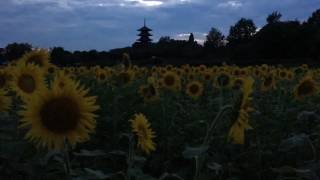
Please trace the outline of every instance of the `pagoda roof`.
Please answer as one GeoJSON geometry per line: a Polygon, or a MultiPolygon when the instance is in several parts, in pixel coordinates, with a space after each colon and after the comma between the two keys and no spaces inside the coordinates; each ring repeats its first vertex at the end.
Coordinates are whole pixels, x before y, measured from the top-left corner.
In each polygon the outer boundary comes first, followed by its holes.
{"type": "Polygon", "coordinates": [[[138,36],[154,36],[148,32],[142,32],[137,35],[138,36]]]}
{"type": "Polygon", "coordinates": [[[148,26],[143,26],[143,27],[137,30],[138,31],[151,31],[153,30],[147,27],[148,26]]]}

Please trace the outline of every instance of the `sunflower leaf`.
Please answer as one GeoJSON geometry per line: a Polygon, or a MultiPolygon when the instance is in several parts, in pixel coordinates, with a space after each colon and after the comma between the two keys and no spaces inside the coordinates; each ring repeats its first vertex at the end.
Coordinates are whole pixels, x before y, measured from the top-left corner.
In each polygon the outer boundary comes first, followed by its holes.
{"type": "Polygon", "coordinates": [[[183,152],[183,154],[184,158],[189,159],[191,159],[197,156],[203,155],[207,151],[209,147],[208,146],[192,147],[187,146],[183,152]]]}

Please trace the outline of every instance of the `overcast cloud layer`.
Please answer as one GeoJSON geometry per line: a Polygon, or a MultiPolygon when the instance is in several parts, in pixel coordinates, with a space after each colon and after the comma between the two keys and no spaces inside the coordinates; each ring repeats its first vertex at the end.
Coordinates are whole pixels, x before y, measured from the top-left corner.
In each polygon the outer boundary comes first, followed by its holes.
{"type": "Polygon", "coordinates": [[[196,38],[199,42],[203,41],[207,32],[213,27],[220,29],[224,34],[228,35],[229,27],[242,17],[253,19],[257,26],[260,27],[264,25],[266,16],[275,10],[280,11],[283,15],[282,19],[285,20],[291,19],[306,20],[315,9],[320,8],[320,0],[219,0],[0,0],[0,47],[4,47],[6,44],[14,42],[26,42],[30,43],[34,46],[47,48],[57,46],[62,46],[69,50],[88,50],[92,49],[103,50],[108,50],[114,48],[129,46],[136,40],[137,29],[143,25],[143,18],[147,18],[147,25],[153,29],[153,38],[155,42],[162,36],[169,36],[176,39],[186,39],[188,33],[193,32],[196,38]]]}

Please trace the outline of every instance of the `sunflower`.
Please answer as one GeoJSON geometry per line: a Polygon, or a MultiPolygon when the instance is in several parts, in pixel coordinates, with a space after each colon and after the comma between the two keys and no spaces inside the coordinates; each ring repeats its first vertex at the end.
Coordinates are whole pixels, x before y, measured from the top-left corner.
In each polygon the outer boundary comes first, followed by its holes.
{"type": "Polygon", "coordinates": [[[232,85],[232,89],[239,90],[241,89],[244,83],[244,78],[242,77],[237,77],[239,78],[235,78],[232,85]]]}
{"type": "Polygon", "coordinates": [[[203,84],[201,82],[197,81],[193,81],[189,83],[188,82],[186,89],[186,94],[187,94],[194,99],[196,99],[200,97],[202,95],[203,91],[203,84]]]}
{"type": "Polygon", "coordinates": [[[211,72],[207,71],[206,71],[202,73],[203,79],[206,81],[210,82],[212,80],[212,76],[213,77],[211,72]]]}
{"type": "Polygon", "coordinates": [[[97,81],[101,83],[106,81],[108,76],[107,73],[107,71],[103,69],[101,69],[97,71],[96,74],[96,79],[99,80],[97,81]]]}
{"type": "Polygon", "coordinates": [[[274,73],[270,73],[266,74],[263,78],[263,79],[261,87],[261,91],[267,91],[273,89],[275,89],[275,78],[274,73]]]}
{"type": "Polygon", "coordinates": [[[88,96],[88,91],[79,85],[80,84],[69,79],[63,89],[59,88],[59,83],[55,79],[52,85],[52,88],[41,91],[35,96],[32,101],[27,101],[23,110],[19,112],[22,117],[20,128],[30,127],[30,129],[24,137],[34,143],[39,147],[46,147],[49,149],[62,149],[66,140],[69,142],[72,147],[79,142],[83,142],[89,139],[89,133],[94,132],[96,124],[95,118],[98,116],[94,112],[100,107],[96,105],[96,97],[88,96]]]}
{"type": "Polygon", "coordinates": [[[134,71],[130,70],[126,70],[128,71],[122,71],[119,73],[117,75],[116,79],[118,84],[121,85],[127,85],[131,83],[134,79],[135,75],[134,71]]]}
{"type": "Polygon", "coordinates": [[[50,86],[50,88],[52,88],[54,90],[58,91],[63,89],[66,88],[71,87],[69,86],[67,85],[70,84],[75,83],[78,87],[79,85],[79,83],[78,82],[74,82],[71,77],[70,75],[65,74],[65,72],[63,71],[58,71],[55,76],[54,81],[53,80],[50,86]]]}
{"type": "Polygon", "coordinates": [[[157,84],[158,85],[155,79],[151,77],[149,78],[148,79],[148,84],[146,85],[141,85],[139,88],[138,93],[139,93],[142,98],[143,96],[144,101],[147,102],[153,102],[159,99],[160,98],[157,84]]]}
{"type": "Polygon", "coordinates": [[[20,60],[26,64],[33,64],[41,67],[48,68],[49,66],[49,58],[50,56],[47,50],[41,49],[42,50],[38,50],[32,51],[30,52],[25,54],[20,60]]]}
{"type": "Polygon", "coordinates": [[[47,68],[47,73],[50,74],[54,74],[58,69],[58,67],[52,64],[50,64],[47,68]]]}
{"type": "Polygon", "coordinates": [[[11,81],[11,85],[12,89],[16,92],[18,96],[25,100],[30,99],[32,95],[36,94],[38,92],[42,91],[46,88],[44,78],[44,74],[42,70],[38,67],[32,64],[21,64],[21,63],[14,69],[13,76],[13,80],[11,81]]]}
{"type": "Polygon", "coordinates": [[[252,128],[249,124],[249,113],[254,110],[252,109],[254,108],[250,107],[251,99],[253,99],[249,96],[251,95],[254,81],[253,78],[249,77],[245,79],[239,99],[235,102],[232,115],[232,119],[236,120],[235,121],[231,127],[229,131],[228,137],[229,141],[230,141],[235,144],[244,144],[245,134],[245,130],[253,129],[252,128]]]}
{"type": "Polygon", "coordinates": [[[4,112],[9,110],[11,103],[11,99],[8,95],[7,97],[5,91],[1,90],[0,91],[0,112],[4,112]]]}
{"type": "Polygon", "coordinates": [[[163,76],[162,81],[164,87],[171,90],[180,90],[181,86],[181,80],[179,76],[176,73],[170,71],[166,72],[163,76]]]}
{"type": "Polygon", "coordinates": [[[232,83],[232,78],[230,74],[227,72],[223,71],[219,73],[216,77],[214,84],[215,87],[220,88],[228,88],[232,83]]]}
{"type": "Polygon", "coordinates": [[[305,99],[305,98],[313,95],[317,93],[319,89],[318,85],[317,84],[310,75],[306,75],[305,77],[301,79],[299,83],[298,83],[294,89],[294,95],[296,99],[301,101],[305,99]]]}
{"type": "Polygon", "coordinates": [[[154,136],[155,138],[155,134],[153,131],[150,127],[150,122],[149,124],[148,120],[143,114],[139,113],[134,115],[134,119],[130,119],[129,121],[131,122],[132,132],[136,134],[138,139],[138,143],[137,146],[143,151],[148,154],[150,154],[151,151],[155,151],[156,147],[156,145],[153,141],[154,136]]]}

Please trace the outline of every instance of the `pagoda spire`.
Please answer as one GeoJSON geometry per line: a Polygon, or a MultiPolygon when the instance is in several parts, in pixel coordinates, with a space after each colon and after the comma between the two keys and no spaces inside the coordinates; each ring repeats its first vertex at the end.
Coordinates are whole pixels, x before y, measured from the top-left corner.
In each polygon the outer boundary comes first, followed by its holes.
{"type": "Polygon", "coordinates": [[[153,35],[150,32],[153,30],[149,28],[146,25],[146,18],[144,18],[144,22],[143,27],[142,27],[136,31],[139,31],[138,37],[139,35],[139,37],[134,44],[140,46],[146,47],[146,46],[150,45],[150,44],[152,41],[153,40],[149,37],[153,35]]]}

